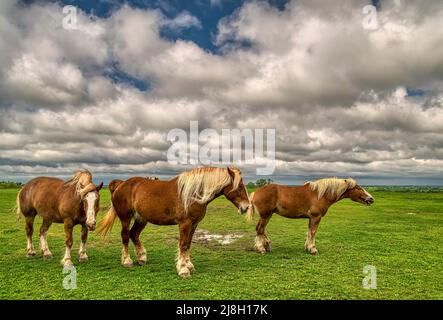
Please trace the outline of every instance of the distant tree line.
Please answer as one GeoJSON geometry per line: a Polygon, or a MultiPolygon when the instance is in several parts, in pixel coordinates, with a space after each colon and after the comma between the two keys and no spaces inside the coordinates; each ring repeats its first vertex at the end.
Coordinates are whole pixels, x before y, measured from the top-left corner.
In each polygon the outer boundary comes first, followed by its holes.
{"type": "Polygon", "coordinates": [[[443,186],[375,186],[371,187],[366,187],[367,190],[384,192],[382,191],[399,192],[406,192],[427,193],[438,193],[443,192],[443,186]]]}
{"type": "Polygon", "coordinates": [[[23,183],[19,182],[4,181],[0,181],[0,189],[17,188],[21,188],[23,185],[23,183]]]}
{"type": "Polygon", "coordinates": [[[269,179],[260,178],[262,179],[259,179],[254,182],[249,182],[247,185],[248,188],[258,188],[271,183],[273,182],[273,180],[268,178],[269,179]]]}

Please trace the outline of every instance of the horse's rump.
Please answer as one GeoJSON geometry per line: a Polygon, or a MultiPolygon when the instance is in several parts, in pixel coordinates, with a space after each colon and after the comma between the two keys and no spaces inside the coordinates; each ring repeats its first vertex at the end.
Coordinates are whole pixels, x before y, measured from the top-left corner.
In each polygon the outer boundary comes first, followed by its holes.
{"type": "Polygon", "coordinates": [[[266,212],[270,211],[271,212],[275,210],[278,200],[278,185],[274,184],[268,184],[259,188],[254,192],[250,193],[250,202],[251,204],[247,212],[246,218],[248,222],[251,222],[254,213],[257,212],[260,214],[262,212],[266,212]]]}
{"type": "Polygon", "coordinates": [[[111,193],[111,195],[113,194],[117,187],[121,185],[124,181],[125,180],[114,179],[116,180],[112,180],[109,184],[108,187],[111,193]]]}

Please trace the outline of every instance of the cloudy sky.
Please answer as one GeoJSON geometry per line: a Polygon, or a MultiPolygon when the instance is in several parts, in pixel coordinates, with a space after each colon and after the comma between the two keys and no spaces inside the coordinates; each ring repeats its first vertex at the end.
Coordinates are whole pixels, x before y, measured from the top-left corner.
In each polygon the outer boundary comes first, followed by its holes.
{"type": "MultiPolygon", "coordinates": [[[[392,0],[372,1],[377,8],[377,29],[364,28],[365,8],[371,1],[322,1],[318,0],[272,1],[199,0],[193,1],[28,1],[1,0],[0,5],[0,179],[23,181],[38,175],[68,176],[78,168],[89,168],[97,179],[155,174],[166,177],[191,167],[168,163],[166,154],[171,145],[166,139],[167,132],[177,127],[188,131],[190,121],[199,120],[199,129],[260,128],[276,128],[276,169],[271,179],[287,183],[297,183],[313,177],[332,176],[352,176],[367,184],[443,184],[443,2],[439,0],[418,1],[392,0]],[[63,27],[65,5],[77,6],[77,27],[73,29],[63,27]]],[[[247,180],[255,179],[254,165],[242,165],[247,180]]]]}

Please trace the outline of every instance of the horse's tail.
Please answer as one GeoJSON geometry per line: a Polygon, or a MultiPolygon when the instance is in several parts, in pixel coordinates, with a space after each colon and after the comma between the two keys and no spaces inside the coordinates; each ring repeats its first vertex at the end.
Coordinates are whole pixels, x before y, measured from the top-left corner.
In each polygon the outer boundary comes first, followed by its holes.
{"type": "Polygon", "coordinates": [[[20,189],[17,195],[16,199],[16,203],[14,209],[14,210],[16,214],[16,220],[19,221],[22,214],[23,214],[21,209],[20,200],[20,196],[22,189],[20,189]]]}
{"type": "Polygon", "coordinates": [[[115,179],[110,182],[108,186],[109,189],[111,194],[111,205],[105,217],[99,224],[96,230],[97,234],[105,236],[111,232],[116,218],[117,214],[114,207],[112,203],[112,196],[114,192],[120,184],[124,182],[125,181],[121,180],[115,179]]]}
{"type": "Polygon", "coordinates": [[[250,198],[250,204],[246,214],[246,218],[248,223],[251,223],[253,219],[253,216],[255,211],[253,201],[253,199],[255,192],[252,192],[250,195],[249,200],[250,198]]]}
{"type": "Polygon", "coordinates": [[[105,236],[110,233],[113,227],[117,214],[112,203],[105,217],[99,224],[95,232],[99,235],[105,236]]]}

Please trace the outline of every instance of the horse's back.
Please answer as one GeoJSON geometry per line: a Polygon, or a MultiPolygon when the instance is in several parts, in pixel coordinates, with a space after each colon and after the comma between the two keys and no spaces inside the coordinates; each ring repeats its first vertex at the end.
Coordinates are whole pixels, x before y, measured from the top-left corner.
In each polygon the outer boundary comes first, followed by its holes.
{"type": "Polygon", "coordinates": [[[60,189],[63,186],[64,182],[63,180],[57,178],[47,177],[38,177],[27,182],[21,190],[19,198],[20,203],[20,207],[22,211],[25,215],[33,214],[50,211],[53,206],[53,202],[58,200],[60,189]]]}
{"type": "Polygon", "coordinates": [[[145,218],[149,222],[157,224],[170,224],[174,222],[167,217],[175,212],[174,208],[177,198],[177,189],[176,185],[173,181],[153,180],[141,177],[135,177],[127,180],[119,184],[119,185],[112,194],[112,198],[113,206],[119,214],[124,215],[133,212],[137,212],[145,218]]]}
{"type": "Polygon", "coordinates": [[[129,200],[135,205],[138,202],[144,202],[159,201],[171,194],[171,185],[170,181],[153,180],[142,177],[134,177],[122,182],[118,181],[114,182],[111,190],[113,202],[125,202],[129,200]]]}
{"type": "Polygon", "coordinates": [[[260,213],[266,214],[272,212],[288,217],[303,217],[311,205],[311,200],[310,193],[306,186],[289,186],[277,184],[269,184],[260,188],[254,193],[253,204],[260,213]]]}
{"type": "Polygon", "coordinates": [[[278,185],[278,203],[276,213],[289,218],[301,218],[309,216],[312,205],[312,192],[307,185],[299,186],[292,186],[278,185]]]}
{"type": "Polygon", "coordinates": [[[134,206],[138,212],[145,211],[156,212],[160,213],[168,210],[171,208],[171,204],[176,202],[177,198],[177,189],[176,184],[171,181],[151,180],[146,179],[138,185],[136,189],[136,193],[134,195],[134,206]]]}

